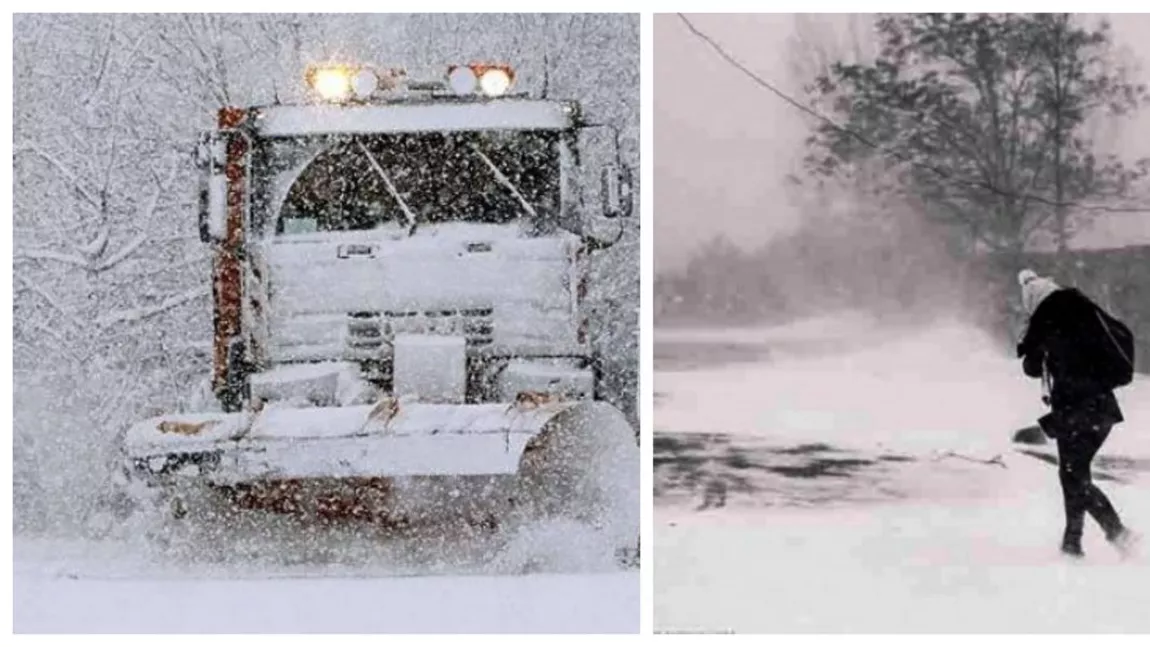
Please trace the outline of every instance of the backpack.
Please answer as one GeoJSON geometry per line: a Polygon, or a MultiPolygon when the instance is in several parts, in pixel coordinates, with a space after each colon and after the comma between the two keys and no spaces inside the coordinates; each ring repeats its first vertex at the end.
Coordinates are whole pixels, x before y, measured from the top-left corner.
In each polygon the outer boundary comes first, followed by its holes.
{"type": "Polygon", "coordinates": [[[1133,380],[1135,352],[1134,337],[1129,327],[1096,304],[1095,311],[1098,320],[1105,334],[1103,342],[1100,346],[1097,364],[1098,378],[1111,390],[1130,384],[1133,380]]]}

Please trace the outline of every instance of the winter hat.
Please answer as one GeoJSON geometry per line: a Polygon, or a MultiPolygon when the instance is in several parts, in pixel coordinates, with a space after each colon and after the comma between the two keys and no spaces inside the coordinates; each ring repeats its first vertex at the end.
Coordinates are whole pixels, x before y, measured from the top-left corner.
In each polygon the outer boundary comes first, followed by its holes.
{"type": "Polygon", "coordinates": [[[1018,274],[1018,280],[1021,287],[1023,306],[1028,316],[1032,315],[1044,299],[1062,287],[1049,278],[1039,276],[1033,270],[1025,269],[1018,274]]]}

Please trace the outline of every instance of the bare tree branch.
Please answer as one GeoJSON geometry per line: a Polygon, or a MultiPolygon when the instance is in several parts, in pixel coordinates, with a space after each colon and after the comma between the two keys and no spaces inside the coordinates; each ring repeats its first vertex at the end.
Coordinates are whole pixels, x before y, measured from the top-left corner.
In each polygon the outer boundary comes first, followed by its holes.
{"type": "Polygon", "coordinates": [[[28,289],[37,294],[56,310],[78,329],[83,329],[85,326],[76,316],[73,312],[63,306],[58,299],[37,283],[20,273],[14,273],[15,279],[21,283],[28,289]]]}
{"type": "Polygon", "coordinates": [[[33,144],[24,143],[14,146],[14,154],[25,153],[35,154],[55,168],[72,186],[73,190],[99,214],[101,207],[101,201],[86,188],[76,175],[69,168],[53,155],[33,144]]]}
{"type": "Polygon", "coordinates": [[[98,318],[95,323],[98,327],[103,328],[126,323],[136,323],[163,313],[177,307],[209,295],[211,290],[206,287],[199,287],[168,298],[156,305],[112,312],[98,318]]]}

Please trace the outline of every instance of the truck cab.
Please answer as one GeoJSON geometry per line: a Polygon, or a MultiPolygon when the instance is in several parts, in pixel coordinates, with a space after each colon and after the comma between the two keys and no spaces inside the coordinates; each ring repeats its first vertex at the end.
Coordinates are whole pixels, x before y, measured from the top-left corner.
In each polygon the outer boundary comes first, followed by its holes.
{"type": "Polygon", "coordinates": [[[621,163],[616,129],[586,122],[577,102],[533,98],[512,92],[515,71],[505,66],[475,64],[449,67],[440,79],[410,81],[403,70],[343,65],[317,66],[306,75],[315,101],[302,104],[220,109],[216,129],[202,137],[197,157],[201,174],[199,225],[201,240],[213,246],[213,391],[224,411],[238,411],[252,403],[277,397],[275,385],[316,376],[316,367],[348,366],[373,394],[340,402],[312,402],[324,405],[372,401],[382,393],[453,404],[506,402],[525,392],[549,393],[572,399],[594,399],[598,382],[585,305],[592,252],[616,241],[633,206],[630,170],[621,163]]]}

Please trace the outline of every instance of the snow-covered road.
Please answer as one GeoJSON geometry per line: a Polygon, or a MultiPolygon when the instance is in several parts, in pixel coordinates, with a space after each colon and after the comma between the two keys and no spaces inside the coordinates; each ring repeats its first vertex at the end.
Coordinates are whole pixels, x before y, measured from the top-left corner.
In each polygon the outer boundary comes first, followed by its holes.
{"type": "MultiPolygon", "coordinates": [[[[234,523],[224,528],[205,526],[201,532],[183,534],[166,550],[142,539],[137,527],[128,523],[104,540],[17,536],[14,541],[14,630],[23,633],[630,633],[639,631],[639,574],[636,568],[625,569],[604,557],[599,536],[575,522],[553,521],[524,526],[514,533],[460,535],[444,530],[410,535],[375,535],[355,526],[325,528],[255,523],[249,528],[234,523]]],[[[270,521],[256,515],[246,521],[270,521]]]]}
{"type": "Polygon", "coordinates": [[[26,571],[14,576],[14,630],[18,633],[612,633],[639,631],[639,592],[637,574],[554,575],[375,578],[278,577],[259,579],[78,579],[26,571]]]}
{"type": "Polygon", "coordinates": [[[308,564],[270,568],[265,565],[235,564],[228,573],[195,567],[160,568],[112,543],[17,539],[15,545],[13,622],[16,633],[630,633],[639,629],[639,581],[637,570],[575,574],[388,576],[387,569],[308,564]]]}
{"type": "MultiPolygon", "coordinates": [[[[997,352],[988,338],[955,322],[873,343],[882,333],[856,317],[837,324],[832,318],[780,330],[676,331],[655,335],[667,361],[655,375],[656,501],[653,546],[655,628],[659,631],[807,632],[1150,632],[1150,553],[1122,561],[1090,521],[1082,563],[1067,563],[1058,555],[1063,510],[1054,466],[1024,454],[1011,441],[1011,431],[1032,423],[1041,410],[1037,385],[1023,378],[1014,360],[997,352]],[[723,343],[725,361],[697,361],[706,343],[723,343]],[[751,345],[752,361],[739,361],[732,343],[751,345]],[[709,489],[721,481],[727,486],[718,506],[709,489]],[[673,362],[676,343],[696,360],[673,362]]],[[[1116,428],[1104,452],[1120,481],[1100,481],[1130,526],[1150,532],[1150,475],[1141,467],[1150,452],[1150,381],[1142,380],[1120,393],[1128,423],[1116,428]]]]}

